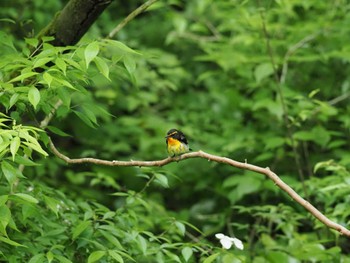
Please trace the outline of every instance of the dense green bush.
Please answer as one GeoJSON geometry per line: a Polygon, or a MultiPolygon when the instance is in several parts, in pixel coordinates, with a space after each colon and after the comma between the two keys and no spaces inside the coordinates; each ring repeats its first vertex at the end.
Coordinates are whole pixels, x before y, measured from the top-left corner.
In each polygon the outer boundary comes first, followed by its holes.
{"type": "Polygon", "coordinates": [[[164,136],[169,128],[179,128],[186,134],[192,148],[270,168],[301,195],[331,219],[349,228],[350,158],[349,148],[350,128],[349,86],[350,37],[348,3],[344,1],[211,1],[207,0],[158,2],[146,12],[128,24],[118,35],[118,40],[107,40],[106,36],[122,18],[139,5],[138,0],[126,4],[114,2],[105,12],[87,34],[76,46],[54,47],[47,36],[41,44],[34,36],[48,23],[64,4],[18,1],[5,2],[1,8],[0,91],[0,151],[1,165],[0,188],[0,259],[11,262],[332,262],[350,262],[348,240],[319,222],[264,176],[200,159],[191,159],[159,167],[110,167],[87,164],[67,165],[53,154],[49,146],[50,137],[61,152],[72,158],[93,157],[110,160],[152,160],[167,157],[164,136]],[[245,250],[221,248],[216,232],[242,239],[245,250]]]}

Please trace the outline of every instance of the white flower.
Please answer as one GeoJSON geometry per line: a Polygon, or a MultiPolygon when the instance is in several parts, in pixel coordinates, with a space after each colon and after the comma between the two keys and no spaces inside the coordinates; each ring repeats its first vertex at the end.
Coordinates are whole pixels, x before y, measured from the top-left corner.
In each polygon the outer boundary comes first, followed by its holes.
{"type": "Polygon", "coordinates": [[[215,234],[215,237],[219,239],[221,244],[223,248],[228,249],[230,249],[233,243],[238,249],[243,250],[244,247],[242,241],[236,238],[233,238],[225,235],[221,233],[217,233],[219,234],[215,234]]]}

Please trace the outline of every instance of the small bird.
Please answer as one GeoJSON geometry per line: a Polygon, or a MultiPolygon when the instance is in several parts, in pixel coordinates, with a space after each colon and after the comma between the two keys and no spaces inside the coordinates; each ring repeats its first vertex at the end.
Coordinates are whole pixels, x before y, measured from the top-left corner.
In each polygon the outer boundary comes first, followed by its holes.
{"type": "Polygon", "coordinates": [[[166,137],[167,150],[170,157],[178,156],[185,153],[191,151],[188,144],[187,140],[184,134],[180,131],[176,129],[170,129],[167,133],[166,137]]]}

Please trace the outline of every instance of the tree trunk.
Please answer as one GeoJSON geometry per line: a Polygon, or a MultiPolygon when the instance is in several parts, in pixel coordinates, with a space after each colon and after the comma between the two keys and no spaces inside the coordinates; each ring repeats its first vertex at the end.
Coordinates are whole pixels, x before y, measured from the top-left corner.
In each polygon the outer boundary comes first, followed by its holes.
{"type": "Polygon", "coordinates": [[[49,25],[39,33],[39,38],[46,36],[53,36],[55,39],[50,43],[56,46],[62,46],[73,45],[77,43],[99,16],[108,6],[113,0],[70,0],[67,4],[62,11],[58,12],[55,17],[49,25]]]}

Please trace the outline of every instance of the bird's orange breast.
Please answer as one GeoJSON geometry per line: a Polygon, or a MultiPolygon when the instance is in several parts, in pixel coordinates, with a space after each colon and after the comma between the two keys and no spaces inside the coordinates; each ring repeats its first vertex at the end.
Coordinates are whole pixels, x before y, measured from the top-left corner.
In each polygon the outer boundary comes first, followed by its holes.
{"type": "Polygon", "coordinates": [[[168,137],[167,140],[168,145],[171,146],[176,146],[181,144],[181,142],[176,139],[174,139],[170,137],[168,137]]]}

